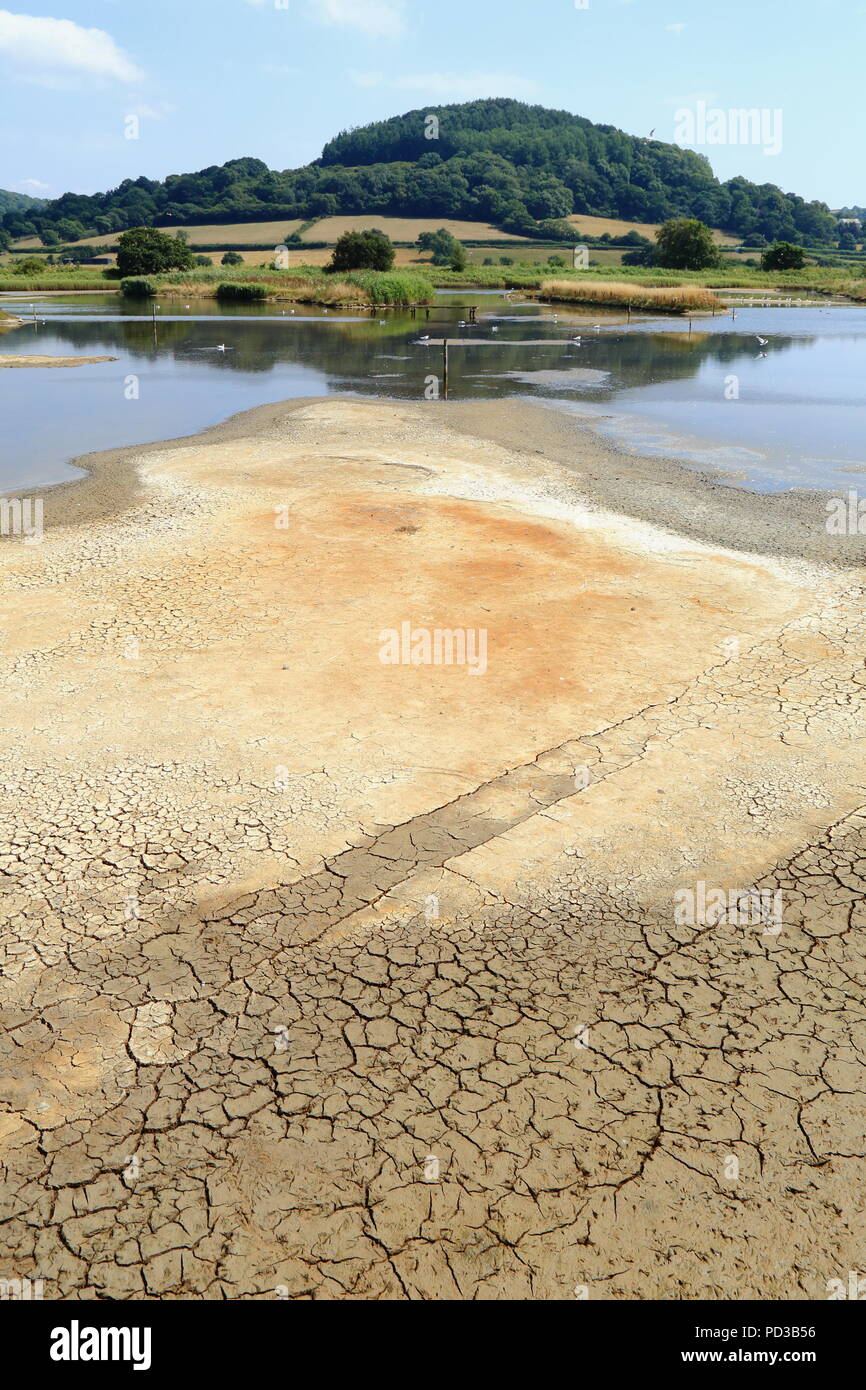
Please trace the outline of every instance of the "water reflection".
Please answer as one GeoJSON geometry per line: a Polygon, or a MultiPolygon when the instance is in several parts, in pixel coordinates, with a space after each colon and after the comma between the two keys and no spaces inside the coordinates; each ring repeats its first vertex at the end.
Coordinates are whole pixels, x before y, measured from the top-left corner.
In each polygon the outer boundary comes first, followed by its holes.
{"type": "MultiPolygon", "coordinates": [[[[573,312],[565,308],[466,294],[441,300],[429,314],[262,307],[226,309],[213,301],[163,302],[158,309],[109,296],[32,300],[35,322],[4,336],[3,352],[82,356],[111,355],[118,361],[69,369],[0,372],[0,401],[4,417],[3,487],[68,477],[62,462],[86,451],[186,434],[258,403],[344,391],[422,401],[429,398],[429,381],[441,377],[442,351],[436,340],[449,337],[449,396],[455,400],[522,395],[579,413],[640,451],[678,453],[686,461],[723,468],[759,488],[849,483],[866,461],[862,382],[866,365],[866,309],[846,305],[815,309],[756,309],[686,321],[635,319],[627,326],[618,312],[573,312]],[[477,304],[477,323],[471,322],[465,304],[477,304]],[[136,378],[137,399],[130,400],[129,378],[136,378]]],[[[28,315],[28,304],[6,307],[28,315]]]]}

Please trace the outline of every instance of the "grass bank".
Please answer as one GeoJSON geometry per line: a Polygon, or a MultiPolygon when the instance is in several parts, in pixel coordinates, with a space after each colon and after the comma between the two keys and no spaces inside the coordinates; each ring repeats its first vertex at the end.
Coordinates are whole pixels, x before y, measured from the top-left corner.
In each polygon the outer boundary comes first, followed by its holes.
{"type": "Polygon", "coordinates": [[[609,281],[586,282],[564,279],[544,280],[540,290],[545,298],[555,302],[596,304],[610,306],[629,306],[635,309],[650,310],[679,314],[687,311],[723,308],[722,302],[707,288],[697,285],[666,286],[656,287],[625,282],[609,281]]]}
{"type": "Polygon", "coordinates": [[[247,299],[262,302],[280,301],[326,305],[357,305],[361,306],[423,304],[433,303],[435,296],[433,284],[427,276],[414,272],[393,271],[389,272],[359,271],[339,276],[329,275],[316,268],[302,267],[281,271],[263,268],[235,269],[231,281],[227,282],[225,269],[206,269],[169,273],[147,277],[146,282],[131,280],[121,282],[122,292],[130,296],[157,295],[161,298],[178,298],[182,297],[247,299]]]}

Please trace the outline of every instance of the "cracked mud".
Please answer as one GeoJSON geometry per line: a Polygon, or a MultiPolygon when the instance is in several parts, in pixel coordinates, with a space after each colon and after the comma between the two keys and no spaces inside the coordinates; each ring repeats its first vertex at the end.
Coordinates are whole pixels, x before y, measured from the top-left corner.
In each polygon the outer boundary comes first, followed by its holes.
{"type": "Polygon", "coordinates": [[[861,573],[724,550],[587,506],[563,466],[455,432],[422,407],[327,401],[138,455],[139,487],[127,512],[49,528],[42,546],[3,545],[0,1070],[0,1277],[42,1277],[47,1298],[330,1299],[825,1298],[827,1281],[862,1267],[866,1178],[864,591],[861,573]],[[488,669],[381,664],[379,635],[402,624],[488,632],[488,669]],[[702,884],[781,897],[782,922],[678,921],[675,895],[702,884]]]}

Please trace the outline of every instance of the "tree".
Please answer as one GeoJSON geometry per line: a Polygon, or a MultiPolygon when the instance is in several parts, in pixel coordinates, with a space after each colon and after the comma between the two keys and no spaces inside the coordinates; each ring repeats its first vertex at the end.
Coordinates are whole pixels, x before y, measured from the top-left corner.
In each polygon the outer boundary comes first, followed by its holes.
{"type": "Polygon", "coordinates": [[[42,271],[44,267],[44,263],[42,259],[38,257],[29,257],[13,263],[12,268],[14,274],[19,275],[30,275],[37,274],[42,271]]]}
{"type": "Polygon", "coordinates": [[[392,268],[395,258],[395,249],[390,239],[382,232],[376,229],[369,229],[362,231],[351,231],[344,234],[337,242],[328,270],[343,272],[362,269],[386,271],[392,268]]]}
{"type": "Polygon", "coordinates": [[[666,268],[696,270],[714,267],[718,264],[719,256],[710,227],[696,219],[681,218],[669,220],[656,233],[655,263],[666,268]]]}
{"type": "Polygon", "coordinates": [[[466,249],[460,241],[454,239],[454,243],[450,263],[450,269],[459,273],[465,271],[468,263],[468,259],[466,249]]]}
{"type": "Polygon", "coordinates": [[[194,264],[198,267],[209,267],[213,265],[213,261],[211,257],[203,254],[197,254],[194,258],[194,264]]]}
{"type": "Polygon", "coordinates": [[[73,242],[83,239],[87,234],[86,230],[82,223],[74,219],[62,219],[54,224],[59,237],[63,242],[73,242]]]}
{"type": "Polygon", "coordinates": [[[235,251],[231,250],[225,253],[221,259],[221,264],[225,266],[232,266],[244,264],[243,257],[235,251]]]}
{"type": "Polygon", "coordinates": [[[777,242],[762,253],[761,264],[763,270],[777,270],[800,269],[805,265],[806,261],[805,253],[802,247],[786,242],[777,242]]]}
{"type": "Polygon", "coordinates": [[[193,256],[188,246],[173,236],[169,236],[151,227],[139,227],[123,233],[118,239],[117,266],[122,277],[145,276],[175,269],[185,270],[193,267],[193,256]]]}

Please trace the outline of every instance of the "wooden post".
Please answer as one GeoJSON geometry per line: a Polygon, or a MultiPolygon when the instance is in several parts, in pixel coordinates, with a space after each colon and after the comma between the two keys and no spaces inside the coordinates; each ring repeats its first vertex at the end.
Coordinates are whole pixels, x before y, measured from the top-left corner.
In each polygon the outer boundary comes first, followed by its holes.
{"type": "Polygon", "coordinates": [[[449,371],[448,346],[448,341],[446,337],[443,342],[444,383],[444,398],[448,399],[449,371]]]}

